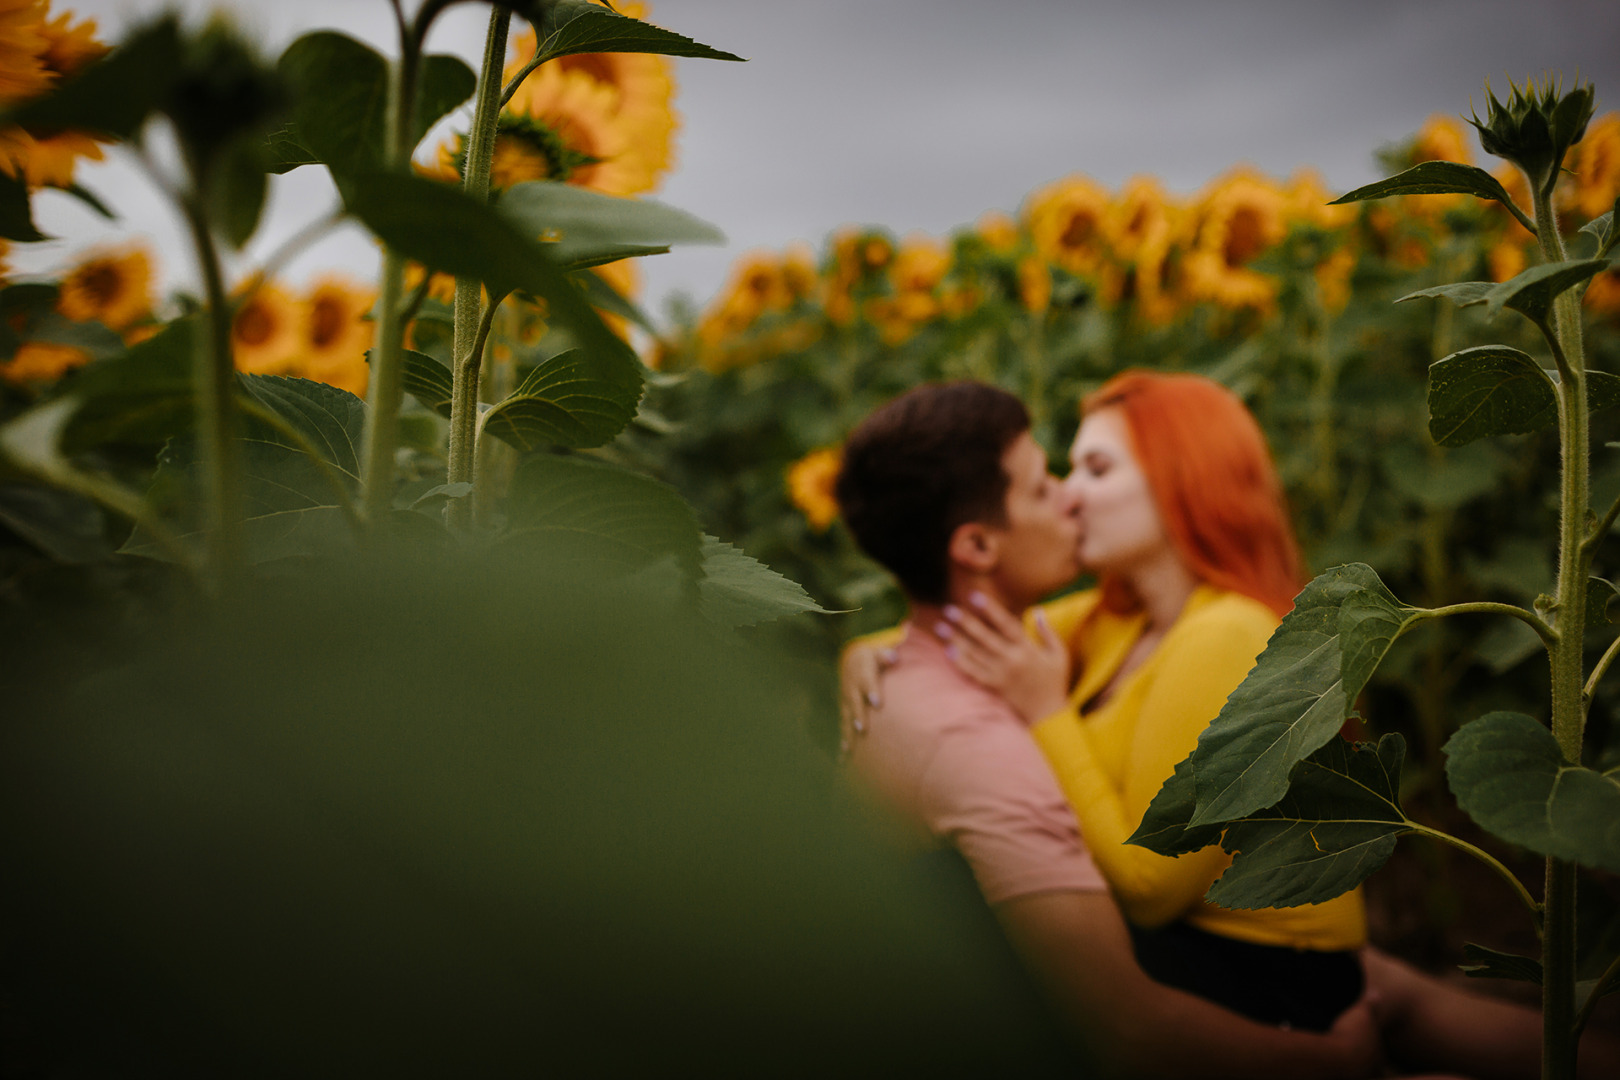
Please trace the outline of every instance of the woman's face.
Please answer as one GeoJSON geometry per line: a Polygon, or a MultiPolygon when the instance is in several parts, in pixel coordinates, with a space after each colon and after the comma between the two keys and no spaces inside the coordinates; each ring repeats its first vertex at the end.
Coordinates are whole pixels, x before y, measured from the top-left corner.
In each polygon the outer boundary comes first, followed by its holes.
{"type": "Polygon", "coordinates": [[[1133,453],[1126,419],[1118,408],[1100,409],[1084,418],[1071,450],[1072,469],[1065,483],[1077,501],[1080,524],[1079,560],[1092,573],[1125,573],[1164,554],[1171,547],[1148,482],[1133,453]]]}

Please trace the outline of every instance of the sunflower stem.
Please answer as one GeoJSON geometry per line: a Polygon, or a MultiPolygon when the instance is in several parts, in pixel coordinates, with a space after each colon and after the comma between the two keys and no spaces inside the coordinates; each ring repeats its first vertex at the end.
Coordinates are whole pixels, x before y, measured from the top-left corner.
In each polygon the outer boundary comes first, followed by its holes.
{"type": "MultiPolygon", "coordinates": [[[[377,341],[372,358],[362,472],[362,504],[368,527],[375,529],[391,508],[395,484],[395,455],[398,442],[398,416],[403,400],[403,351],[404,321],[397,315],[404,290],[405,258],[389,247],[384,254],[380,292],[376,307],[377,341]]],[[[412,149],[417,75],[425,27],[420,31],[406,27],[401,17],[401,57],[391,71],[385,117],[384,168],[394,172],[407,172],[412,149]]]]}
{"type": "MultiPolygon", "coordinates": [[[[454,307],[452,390],[447,483],[473,482],[476,470],[477,399],[483,344],[501,298],[491,296],[488,307],[480,312],[481,284],[476,278],[457,278],[454,307]]],[[[492,7],[471,130],[468,135],[464,173],[464,192],[481,202],[488,198],[493,152],[501,102],[502,71],[511,17],[509,8],[492,7]]],[[[446,511],[451,528],[464,531],[472,523],[471,499],[450,500],[446,511]]]]}
{"type": "MultiPolygon", "coordinates": [[[[1578,301],[1574,290],[1567,290],[1554,301],[1554,332],[1546,334],[1562,375],[1558,387],[1561,475],[1559,570],[1557,586],[1557,640],[1551,647],[1552,732],[1567,763],[1580,764],[1585,717],[1583,660],[1586,596],[1590,549],[1584,544],[1589,502],[1589,432],[1587,391],[1578,301]]],[[[1576,879],[1574,864],[1548,857],[1545,872],[1543,946],[1543,1080],[1564,1080],[1574,1076],[1576,1051],[1575,1005],[1576,957],[1575,949],[1576,879]]],[[[1543,259],[1549,263],[1564,261],[1565,251],[1547,189],[1533,183],[1538,239],[1543,259]]]]}
{"type": "Polygon", "coordinates": [[[235,377],[230,339],[232,311],[225,289],[219,257],[200,194],[205,179],[198,174],[194,192],[179,199],[205,291],[206,311],[194,343],[193,378],[197,434],[203,486],[202,527],[206,543],[203,563],[206,586],[217,595],[230,593],[239,574],[244,557],[242,467],[235,412],[235,377]]]}

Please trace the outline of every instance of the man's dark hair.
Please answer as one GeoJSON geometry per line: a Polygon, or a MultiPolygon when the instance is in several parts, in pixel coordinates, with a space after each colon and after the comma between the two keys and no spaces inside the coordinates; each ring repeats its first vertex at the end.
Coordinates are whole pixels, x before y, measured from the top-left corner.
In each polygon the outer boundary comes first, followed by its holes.
{"type": "Polygon", "coordinates": [[[865,419],[846,442],[836,493],[844,520],[863,549],[893,573],[910,596],[927,604],[946,601],[948,540],[957,527],[968,522],[1003,523],[1009,478],[1002,467],[1002,457],[1014,440],[1031,426],[1027,410],[1015,396],[981,383],[964,381],[918,387],[891,401],[865,419]]]}

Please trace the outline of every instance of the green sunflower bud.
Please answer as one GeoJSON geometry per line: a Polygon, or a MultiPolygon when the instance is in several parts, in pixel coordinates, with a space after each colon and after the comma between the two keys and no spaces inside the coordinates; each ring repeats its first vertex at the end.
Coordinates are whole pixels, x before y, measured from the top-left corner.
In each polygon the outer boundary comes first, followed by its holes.
{"type": "Polygon", "coordinates": [[[1578,85],[1567,94],[1548,76],[1539,88],[1533,80],[1527,80],[1523,88],[1510,81],[1506,104],[1498,99],[1487,83],[1487,120],[1482,123],[1476,114],[1471,119],[1485,151],[1514,163],[1524,170],[1536,191],[1549,196],[1567,150],[1582,138],[1594,110],[1594,91],[1591,84],[1578,85]]]}

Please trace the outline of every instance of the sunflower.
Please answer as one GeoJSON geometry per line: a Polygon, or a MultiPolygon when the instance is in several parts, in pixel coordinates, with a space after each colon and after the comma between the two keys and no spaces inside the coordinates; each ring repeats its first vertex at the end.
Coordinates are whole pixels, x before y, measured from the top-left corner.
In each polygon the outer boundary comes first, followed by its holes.
{"type": "Polygon", "coordinates": [[[1184,282],[1191,299],[1212,301],[1228,308],[1269,309],[1277,292],[1276,280],[1247,267],[1252,260],[1282,240],[1287,230],[1287,198],[1274,182],[1254,172],[1241,169],[1214,182],[1197,202],[1189,248],[1183,261],[1184,282]]]}
{"type": "Polygon", "coordinates": [[[1310,169],[1301,169],[1292,176],[1284,190],[1290,218],[1324,230],[1340,230],[1348,227],[1355,221],[1358,211],[1355,205],[1331,205],[1334,195],[1327,187],[1320,174],[1310,169]]]}
{"type": "Polygon", "coordinates": [[[1473,160],[1469,136],[1461,120],[1444,114],[1435,114],[1430,117],[1408,145],[1405,156],[1408,167],[1429,161],[1446,161],[1472,165],[1473,160]]]}
{"type": "Polygon", "coordinates": [[[1122,294],[1132,302],[1136,314],[1151,325],[1160,326],[1168,324],[1182,308],[1175,285],[1176,273],[1180,264],[1180,250],[1170,235],[1150,239],[1139,248],[1123,285],[1122,294]]]}
{"type": "Polygon", "coordinates": [[[1104,189],[1083,176],[1073,176],[1043,187],[1029,197],[1025,214],[1036,250],[1050,263],[1076,275],[1088,275],[1099,268],[1104,257],[1105,221],[1108,213],[1109,197],[1104,189]]]}
{"type": "Polygon", "coordinates": [[[1010,215],[1000,211],[989,211],[980,216],[975,224],[974,231],[991,251],[1002,252],[1010,251],[1017,246],[1020,236],[1018,224],[1010,215]]]}
{"type": "Polygon", "coordinates": [[[526,80],[513,96],[501,121],[504,130],[526,133],[533,148],[543,153],[558,147],[556,157],[548,157],[549,177],[612,194],[629,195],[649,190],[657,181],[656,171],[646,158],[635,153],[629,133],[613,116],[615,91],[581,71],[557,72],[553,78],[526,80]]]}
{"type": "Polygon", "coordinates": [[[151,265],[148,253],[139,246],[95,253],[75,266],[61,282],[58,309],[65,317],[77,321],[97,320],[112,329],[122,331],[149,314],[151,310],[151,265]]]}
{"type": "Polygon", "coordinates": [[[1174,206],[1160,183],[1154,177],[1138,176],[1129,180],[1119,196],[1110,202],[1102,223],[1104,233],[1113,251],[1125,260],[1133,260],[1145,245],[1158,243],[1169,236],[1172,230],[1174,206]]]}
{"type": "MultiPolygon", "coordinates": [[[[656,177],[672,167],[673,137],[680,120],[670,105],[676,92],[672,61],[666,56],[642,53],[599,53],[567,55],[545,64],[527,78],[524,85],[535,84],[537,94],[550,92],[545,84],[577,73],[612,91],[609,115],[629,136],[630,152],[656,177]]],[[[510,80],[535,51],[535,35],[531,30],[519,36],[514,43],[514,57],[507,67],[506,78],[510,80]]],[[[644,4],[621,4],[616,6],[620,14],[639,19],[646,15],[644,4]]]]}
{"type": "MultiPolygon", "coordinates": [[[[80,157],[100,161],[103,156],[98,140],[82,132],[63,131],[40,135],[13,128],[0,135],[0,169],[13,176],[21,174],[29,186],[72,186],[74,168],[80,157]]],[[[47,4],[37,4],[38,61],[46,83],[20,96],[33,96],[51,83],[71,76],[109,51],[109,47],[95,39],[96,23],[88,19],[74,23],[70,12],[46,22],[47,4]]],[[[3,38],[0,32],[0,68],[5,68],[3,38]]]]}
{"type": "Polygon", "coordinates": [[[925,236],[915,235],[907,238],[895,255],[890,270],[890,279],[900,292],[931,292],[943,279],[951,265],[950,253],[943,244],[925,236]]]}
{"type": "Polygon", "coordinates": [[[1356,263],[1355,252],[1348,247],[1342,245],[1314,268],[1313,273],[1323,307],[1331,313],[1338,313],[1347,306],[1351,293],[1351,276],[1356,263]]]}
{"type": "Polygon", "coordinates": [[[42,29],[47,9],[43,0],[0,0],[0,102],[10,102],[37,95],[49,87],[52,75],[45,62],[46,41],[42,29]]]}
{"type": "Polygon", "coordinates": [[[1488,274],[1491,280],[1497,282],[1504,282],[1516,276],[1528,267],[1528,259],[1524,243],[1513,238],[1504,236],[1488,249],[1485,256],[1488,274]]]}
{"type": "Polygon", "coordinates": [[[1609,113],[1589,124],[1584,139],[1572,149],[1568,165],[1574,175],[1567,201],[1583,218],[1591,219],[1613,209],[1616,197],[1620,192],[1620,114],[1609,113]]]}
{"type": "Polygon", "coordinates": [[[1603,316],[1613,316],[1620,313],[1620,269],[1612,266],[1591,279],[1582,301],[1596,314],[1603,316]]]}
{"type": "Polygon", "coordinates": [[[791,246],[782,258],[781,268],[783,284],[792,302],[806,300],[814,294],[819,283],[816,271],[813,249],[801,242],[791,246]]]}
{"type": "Polygon", "coordinates": [[[28,342],[19,346],[11,359],[0,365],[0,377],[14,384],[54,382],[69,370],[87,363],[90,355],[75,347],[45,342],[28,342]]]}
{"type": "Polygon", "coordinates": [[[335,275],[328,275],[317,280],[304,300],[302,335],[293,364],[296,374],[364,396],[370,372],[364,357],[374,338],[374,324],[366,318],[376,300],[374,289],[335,275]]]}
{"type": "Polygon", "coordinates": [[[825,532],[838,517],[839,509],[835,494],[835,488],[841,465],[841,448],[828,447],[813,451],[791,465],[786,474],[787,491],[792,502],[804,515],[812,530],[818,533],[825,532]]]}
{"type": "Polygon", "coordinates": [[[263,283],[238,308],[232,321],[231,340],[235,365],[241,371],[256,374],[283,374],[289,370],[298,358],[303,344],[302,317],[300,306],[287,292],[272,283],[263,283]]]}
{"type": "MultiPolygon", "coordinates": [[[[593,272],[624,298],[633,298],[639,293],[641,284],[640,271],[634,259],[623,259],[591,268],[593,272]]],[[[622,316],[609,312],[600,312],[605,323],[621,338],[628,338],[628,323],[622,316]]]]}

